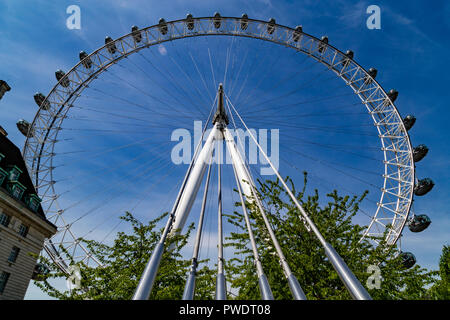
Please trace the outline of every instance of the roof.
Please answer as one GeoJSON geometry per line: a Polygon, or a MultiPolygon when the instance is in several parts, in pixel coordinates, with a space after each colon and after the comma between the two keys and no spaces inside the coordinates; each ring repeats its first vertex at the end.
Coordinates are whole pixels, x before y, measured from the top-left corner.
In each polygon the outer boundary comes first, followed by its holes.
{"type": "Polygon", "coordinates": [[[0,80],[0,86],[4,86],[6,90],[6,91],[10,91],[11,89],[7,82],[3,80],[0,80]]]}
{"type": "MultiPolygon", "coordinates": [[[[19,148],[15,145],[4,135],[0,133],[0,152],[5,156],[0,163],[0,167],[5,169],[9,166],[16,165],[22,172],[19,177],[19,182],[27,188],[24,193],[24,197],[26,195],[36,194],[36,191],[29,174],[19,148]]],[[[36,214],[47,223],[51,224],[46,218],[43,210],[40,204],[38,210],[34,213],[36,214]]],[[[24,201],[18,200],[22,202],[24,201]]]]}

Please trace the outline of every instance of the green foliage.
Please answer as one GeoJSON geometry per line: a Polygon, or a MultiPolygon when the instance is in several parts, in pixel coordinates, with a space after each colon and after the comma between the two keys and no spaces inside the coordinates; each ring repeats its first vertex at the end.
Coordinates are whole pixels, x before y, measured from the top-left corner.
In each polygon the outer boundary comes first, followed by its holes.
{"type": "MultiPolygon", "coordinates": [[[[383,242],[376,248],[367,240],[359,241],[366,227],[355,224],[352,220],[367,192],[359,197],[340,196],[336,190],[327,195],[328,201],[327,205],[320,205],[318,190],[309,196],[305,195],[307,176],[305,172],[303,189],[298,193],[289,177],[285,180],[291,185],[291,190],[325,238],[338,252],[364,286],[371,273],[367,269],[369,265],[379,266],[381,273],[381,287],[367,290],[374,299],[422,299],[427,297],[427,286],[434,282],[433,274],[417,265],[409,269],[404,269],[395,249],[384,250],[383,242]]],[[[259,196],[265,206],[269,222],[273,229],[292,272],[298,279],[308,299],[347,299],[351,298],[332,266],[328,261],[324,251],[314,234],[305,227],[298,209],[278,181],[260,181],[259,196]]],[[[260,299],[258,282],[249,241],[242,214],[236,211],[228,216],[229,221],[241,231],[230,234],[228,246],[234,247],[243,258],[229,260],[228,269],[232,276],[232,285],[238,292],[237,299],[260,299]]],[[[275,299],[293,299],[263,219],[257,206],[253,201],[245,203],[253,222],[252,227],[263,267],[272,289],[275,299]]]]}
{"type": "MultiPolygon", "coordinates": [[[[67,277],[59,270],[56,264],[41,256],[41,263],[45,263],[50,269],[50,274],[41,281],[35,281],[36,285],[49,295],[59,299],[103,299],[112,300],[131,299],[145,266],[161,236],[162,230],[156,229],[156,224],[168,214],[166,213],[145,225],[133,217],[128,211],[121,219],[131,224],[133,232],[129,234],[119,232],[113,244],[110,246],[94,241],[81,240],[102,263],[104,267],[90,267],[83,263],[79,263],[81,274],[81,288],[70,291],[60,291],[51,284],[51,279],[67,277]]],[[[190,225],[185,235],[178,235],[169,237],[150,299],[180,299],[183,293],[187,273],[190,265],[190,261],[182,259],[180,252],[185,245],[194,225],[190,225]]],[[[204,267],[198,269],[197,292],[196,299],[212,299],[214,294],[213,282],[213,273],[208,268],[204,267]]],[[[66,251],[66,255],[70,258],[70,254],[66,251]]],[[[205,262],[200,261],[200,265],[205,262]]]]}
{"type": "Polygon", "coordinates": [[[438,271],[440,279],[436,281],[435,285],[429,290],[429,295],[430,299],[443,300],[450,300],[450,246],[444,246],[442,252],[440,259],[439,267],[439,271],[438,271]]]}
{"type": "MultiPolygon", "coordinates": [[[[367,192],[358,197],[341,196],[336,190],[328,194],[324,205],[320,200],[317,189],[310,195],[306,195],[307,176],[305,172],[303,189],[297,192],[291,178],[286,178],[293,192],[321,233],[338,252],[363,285],[367,287],[367,279],[374,274],[367,269],[371,265],[379,267],[381,272],[381,288],[367,288],[373,299],[449,299],[450,267],[450,248],[446,246],[440,259],[440,272],[430,272],[417,265],[409,269],[405,269],[396,249],[387,250],[382,240],[376,248],[369,239],[359,241],[366,227],[355,224],[353,220],[367,192]]],[[[53,262],[41,257],[40,262],[50,267],[50,273],[35,283],[50,296],[60,299],[130,299],[149,258],[162,233],[162,229],[156,229],[157,224],[167,213],[144,225],[127,212],[122,219],[131,225],[132,231],[129,235],[121,232],[110,246],[94,241],[81,240],[102,263],[103,267],[91,268],[81,262],[81,290],[61,291],[51,285],[52,279],[66,277],[53,262]]],[[[290,267],[309,299],[350,299],[350,296],[326,257],[322,247],[314,235],[305,227],[299,211],[278,181],[260,181],[259,196],[265,206],[267,217],[290,267]]],[[[236,226],[237,231],[230,234],[225,245],[233,247],[236,256],[226,262],[226,277],[238,299],[260,299],[256,270],[243,215],[238,210],[225,215],[230,223],[236,226]]],[[[193,229],[192,224],[184,235],[169,237],[150,299],[181,299],[190,265],[190,260],[184,260],[180,253],[193,229]]],[[[252,222],[252,227],[263,267],[270,284],[275,299],[293,299],[263,219],[257,206],[253,201],[247,201],[246,205],[252,222]]],[[[204,261],[200,261],[196,285],[196,299],[214,299],[216,271],[208,268],[204,261]]],[[[236,203],[237,210],[242,204],[236,203]]]]}

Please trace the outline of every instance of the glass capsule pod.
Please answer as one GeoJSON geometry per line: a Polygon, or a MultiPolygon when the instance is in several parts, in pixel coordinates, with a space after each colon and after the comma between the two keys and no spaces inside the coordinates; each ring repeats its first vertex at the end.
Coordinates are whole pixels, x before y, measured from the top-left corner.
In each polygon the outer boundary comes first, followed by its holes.
{"type": "Polygon", "coordinates": [[[34,100],[39,107],[45,110],[47,110],[50,108],[50,104],[48,100],[47,102],[45,99],[45,97],[42,93],[38,92],[34,95],[34,100]]]}
{"type": "Polygon", "coordinates": [[[406,130],[410,130],[412,128],[416,121],[416,118],[412,115],[407,115],[403,120],[404,125],[406,129],[406,130]]]}
{"type": "Polygon", "coordinates": [[[187,14],[186,19],[186,25],[188,29],[189,30],[193,30],[195,25],[194,24],[194,20],[192,14],[187,14]]]}
{"type": "Polygon", "coordinates": [[[414,162],[418,162],[424,158],[427,154],[429,150],[427,146],[423,144],[421,144],[413,148],[413,158],[414,162]]]}
{"type": "Polygon", "coordinates": [[[434,182],[429,178],[419,179],[414,189],[414,194],[418,196],[422,196],[428,193],[434,186],[434,182]]]}
{"type": "Polygon", "coordinates": [[[79,54],[79,58],[84,67],[87,69],[91,68],[92,64],[92,62],[90,58],[85,51],[81,51],[79,54]]]}
{"type": "Polygon", "coordinates": [[[142,37],[141,32],[140,32],[138,27],[133,25],[131,29],[133,38],[136,43],[140,43],[142,41],[142,37]]]}
{"type": "Polygon", "coordinates": [[[65,76],[65,72],[59,69],[55,72],[55,76],[58,82],[64,87],[68,87],[70,83],[68,78],[66,77],[65,76]]]}
{"type": "Polygon", "coordinates": [[[248,15],[244,13],[245,14],[242,14],[240,21],[240,26],[242,30],[246,30],[248,26],[248,15]]]}
{"type": "Polygon", "coordinates": [[[268,22],[267,29],[267,33],[269,34],[273,34],[274,30],[275,30],[275,26],[276,22],[274,18],[271,18],[268,22]]]}
{"type": "Polygon", "coordinates": [[[168,27],[166,22],[164,18],[162,18],[159,20],[158,27],[159,30],[162,35],[166,35],[168,31],[168,27]]]}
{"type": "Polygon", "coordinates": [[[410,252],[401,252],[400,255],[401,260],[404,267],[407,269],[411,268],[416,263],[416,259],[414,255],[410,252]]]}
{"type": "Polygon", "coordinates": [[[115,54],[117,52],[117,48],[112,38],[108,36],[106,37],[105,38],[105,44],[109,53],[111,54],[115,54]]]}
{"type": "Polygon", "coordinates": [[[416,232],[414,233],[420,232],[424,230],[431,224],[431,220],[427,215],[423,214],[421,215],[416,215],[409,221],[408,228],[409,228],[411,232],[416,232]]]}
{"type": "Polygon", "coordinates": [[[31,125],[28,121],[21,119],[15,124],[20,132],[26,137],[32,137],[34,134],[32,128],[30,131],[31,125]]]}
{"type": "Polygon", "coordinates": [[[300,39],[302,32],[302,26],[297,26],[294,31],[293,34],[293,40],[294,42],[298,42],[300,39]]]}
{"type": "Polygon", "coordinates": [[[219,13],[217,11],[214,15],[213,20],[214,27],[217,29],[221,27],[221,17],[219,13]]]}

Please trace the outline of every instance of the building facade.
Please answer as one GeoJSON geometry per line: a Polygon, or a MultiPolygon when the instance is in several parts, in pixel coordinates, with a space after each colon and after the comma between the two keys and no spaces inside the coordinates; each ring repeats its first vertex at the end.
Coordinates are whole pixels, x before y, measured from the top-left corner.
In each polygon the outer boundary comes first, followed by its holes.
{"type": "Polygon", "coordinates": [[[19,149],[6,137],[6,132],[1,129],[0,134],[0,300],[12,300],[23,299],[27,290],[30,281],[37,271],[37,257],[43,248],[44,240],[56,233],[56,227],[47,220],[40,204],[41,201],[37,195],[19,149]]]}

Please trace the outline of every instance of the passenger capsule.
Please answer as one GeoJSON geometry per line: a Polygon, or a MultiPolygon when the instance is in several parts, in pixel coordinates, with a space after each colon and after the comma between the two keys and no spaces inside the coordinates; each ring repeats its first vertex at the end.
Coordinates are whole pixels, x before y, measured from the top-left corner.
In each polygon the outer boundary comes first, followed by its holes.
{"type": "Polygon", "coordinates": [[[427,146],[423,144],[421,144],[413,148],[413,158],[414,162],[418,162],[424,158],[427,154],[429,150],[427,146]]]}
{"type": "Polygon", "coordinates": [[[159,21],[158,28],[161,33],[161,34],[166,35],[168,31],[167,23],[166,23],[165,19],[161,18],[159,21]]]}
{"type": "Polygon", "coordinates": [[[219,13],[217,11],[214,15],[213,20],[214,27],[217,29],[220,28],[221,24],[221,17],[219,13]]]}
{"type": "Polygon", "coordinates": [[[353,59],[354,55],[353,51],[349,50],[347,50],[344,57],[343,57],[341,61],[344,67],[344,68],[348,66],[349,65],[351,60],[353,59]]]}
{"type": "Polygon", "coordinates": [[[411,268],[416,263],[416,259],[414,255],[410,252],[401,252],[400,255],[401,260],[404,267],[407,269],[411,268]]]}
{"type": "Polygon", "coordinates": [[[434,182],[429,178],[423,178],[425,179],[418,180],[418,182],[414,188],[414,194],[418,196],[422,196],[428,193],[434,186],[434,182]]]}
{"type": "Polygon", "coordinates": [[[64,87],[68,87],[70,83],[69,79],[66,77],[65,76],[65,72],[59,69],[55,72],[55,76],[58,82],[64,87]]]}
{"type": "Polygon", "coordinates": [[[368,74],[374,79],[376,78],[377,74],[377,69],[373,68],[371,68],[368,70],[368,74]]]}
{"type": "Polygon", "coordinates": [[[34,136],[34,132],[33,129],[29,129],[31,128],[31,124],[27,121],[22,119],[20,119],[16,124],[17,127],[22,134],[26,137],[32,137],[34,136]]]}
{"type": "Polygon", "coordinates": [[[133,25],[131,29],[133,38],[136,43],[140,43],[142,41],[142,37],[141,32],[140,32],[138,27],[133,25]]]}
{"type": "Polygon", "coordinates": [[[416,122],[416,118],[412,115],[407,115],[403,120],[403,121],[405,128],[407,131],[411,129],[415,123],[416,122]]]}
{"type": "Polygon", "coordinates": [[[398,95],[398,91],[394,89],[391,89],[387,94],[388,98],[392,101],[392,103],[397,99],[398,95]]]}
{"type": "Polygon", "coordinates": [[[192,14],[187,14],[186,19],[186,25],[188,29],[189,30],[193,30],[194,28],[194,20],[192,14]]]}
{"type": "Polygon", "coordinates": [[[246,30],[248,26],[248,15],[244,13],[245,14],[242,14],[240,21],[240,26],[242,30],[246,30]]]}
{"type": "Polygon", "coordinates": [[[11,90],[11,88],[6,81],[2,80],[0,80],[0,100],[4,95],[5,93],[11,90]]]}
{"type": "Polygon", "coordinates": [[[37,105],[42,108],[42,109],[47,110],[50,108],[50,104],[49,101],[45,101],[44,103],[45,97],[42,93],[38,92],[34,95],[34,99],[37,105]]]}
{"type": "Polygon", "coordinates": [[[298,42],[301,36],[302,32],[302,26],[297,26],[294,31],[293,34],[293,40],[294,42],[298,42]]]}
{"type": "Polygon", "coordinates": [[[371,83],[373,79],[375,79],[377,75],[377,69],[373,68],[370,68],[367,72],[368,76],[367,74],[364,79],[366,83],[371,83]]]}
{"type": "Polygon", "coordinates": [[[354,57],[354,52],[351,50],[347,50],[345,55],[350,59],[353,59],[354,57]]]}
{"type": "Polygon", "coordinates": [[[112,38],[108,36],[105,39],[105,44],[107,48],[107,49],[111,54],[115,54],[117,52],[117,48],[112,38]]]}
{"type": "Polygon", "coordinates": [[[427,215],[423,214],[421,215],[416,215],[409,221],[409,225],[408,226],[411,232],[420,232],[424,230],[431,224],[431,220],[427,215]]]}
{"type": "Polygon", "coordinates": [[[273,33],[275,29],[275,26],[276,22],[274,18],[271,18],[268,22],[267,28],[267,32],[270,34],[274,34],[273,33]]]}
{"type": "Polygon", "coordinates": [[[91,68],[92,64],[90,57],[88,57],[87,53],[83,51],[82,50],[79,54],[79,58],[85,68],[87,69],[91,68]]]}
{"type": "Polygon", "coordinates": [[[327,36],[323,36],[320,41],[318,45],[318,51],[321,53],[323,53],[327,44],[328,44],[328,38],[327,36]]]}

